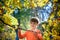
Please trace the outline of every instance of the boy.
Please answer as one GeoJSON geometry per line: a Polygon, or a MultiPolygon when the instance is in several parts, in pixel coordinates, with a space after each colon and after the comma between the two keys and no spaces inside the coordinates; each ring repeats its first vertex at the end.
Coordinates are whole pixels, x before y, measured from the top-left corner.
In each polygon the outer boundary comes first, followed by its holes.
{"type": "Polygon", "coordinates": [[[18,36],[20,39],[25,38],[28,40],[43,40],[42,35],[40,31],[40,30],[37,29],[38,24],[39,26],[39,21],[36,17],[32,17],[34,18],[31,18],[30,22],[31,30],[30,31],[26,31],[22,36],[21,31],[22,30],[18,30],[18,36]]]}

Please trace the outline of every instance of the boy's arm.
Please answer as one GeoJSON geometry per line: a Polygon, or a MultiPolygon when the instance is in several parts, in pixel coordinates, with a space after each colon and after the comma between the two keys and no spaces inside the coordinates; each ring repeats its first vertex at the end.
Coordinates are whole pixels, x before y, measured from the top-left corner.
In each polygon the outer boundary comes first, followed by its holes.
{"type": "Polygon", "coordinates": [[[43,40],[43,37],[40,31],[38,33],[38,38],[41,40],[43,40]]]}
{"type": "Polygon", "coordinates": [[[21,32],[22,31],[18,29],[18,37],[21,39],[25,37],[26,35],[26,34],[25,32],[22,36],[21,32]]]}

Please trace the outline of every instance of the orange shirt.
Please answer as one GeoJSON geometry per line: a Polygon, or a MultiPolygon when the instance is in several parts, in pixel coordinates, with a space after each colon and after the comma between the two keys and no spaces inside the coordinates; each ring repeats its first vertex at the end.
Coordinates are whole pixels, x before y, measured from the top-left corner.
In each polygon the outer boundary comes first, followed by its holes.
{"type": "Polygon", "coordinates": [[[18,37],[21,39],[25,37],[27,40],[38,40],[39,37],[39,40],[43,40],[42,35],[38,29],[36,32],[36,33],[31,31],[27,31],[23,34],[21,34],[21,31],[18,31],[18,37]]]}

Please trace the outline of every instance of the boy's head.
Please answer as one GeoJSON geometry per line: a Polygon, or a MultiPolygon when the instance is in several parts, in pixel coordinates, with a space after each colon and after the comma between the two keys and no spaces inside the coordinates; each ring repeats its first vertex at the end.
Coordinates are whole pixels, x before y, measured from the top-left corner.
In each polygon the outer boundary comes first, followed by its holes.
{"type": "Polygon", "coordinates": [[[39,19],[35,17],[34,17],[32,18],[31,18],[30,22],[30,26],[34,29],[38,26],[39,22],[39,19]]]}

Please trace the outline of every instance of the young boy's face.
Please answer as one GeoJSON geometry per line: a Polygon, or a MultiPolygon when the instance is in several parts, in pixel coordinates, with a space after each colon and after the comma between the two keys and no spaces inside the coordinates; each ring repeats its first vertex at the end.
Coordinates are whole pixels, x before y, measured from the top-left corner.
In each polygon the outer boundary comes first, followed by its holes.
{"type": "Polygon", "coordinates": [[[35,29],[38,25],[38,23],[34,22],[30,22],[30,25],[32,29],[35,29]]]}

